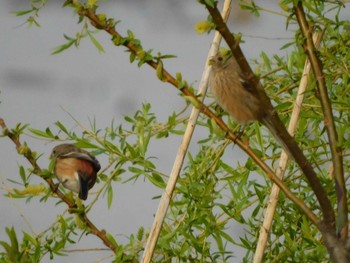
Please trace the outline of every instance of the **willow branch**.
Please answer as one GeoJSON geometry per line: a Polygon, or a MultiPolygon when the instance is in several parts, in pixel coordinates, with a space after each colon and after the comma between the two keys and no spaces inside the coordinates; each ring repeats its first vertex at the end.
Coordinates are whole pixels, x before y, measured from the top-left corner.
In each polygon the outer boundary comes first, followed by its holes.
{"type": "Polygon", "coordinates": [[[331,229],[335,229],[335,216],[329,199],[325,190],[321,184],[311,164],[307,159],[292,136],[291,137],[272,105],[270,100],[261,84],[259,79],[252,71],[239,45],[239,44],[229,30],[226,24],[222,19],[218,10],[217,7],[212,7],[206,4],[205,5],[216,24],[216,28],[221,34],[230,48],[241,68],[246,74],[255,88],[260,101],[265,109],[267,109],[267,114],[269,114],[278,135],[288,147],[288,150],[300,167],[307,179],[309,184],[316,196],[320,206],[324,219],[325,224],[331,229]]]}
{"type": "Polygon", "coordinates": [[[38,176],[45,180],[51,189],[63,202],[67,204],[71,213],[75,213],[81,216],[82,220],[88,228],[90,232],[100,238],[106,246],[110,249],[115,253],[117,253],[118,249],[113,243],[109,241],[104,230],[99,230],[90,220],[85,212],[77,208],[76,204],[60,191],[56,185],[51,178],[41,176],[42,170],[38,164],[34,156],[35,156],[31,149],[25,145],[21,144],[19,136],[13,132],[9,130],[4,120],[0,117],[0,127],[2,128],[3,134],[12,140],[16,147],[18,153],[24,156],[29,162],[33,168],[33,174],[38,176]]]}
{"type": "Polygon", "coordinates": [[[316,81],[317,89],[321,103],[324,117],[324,122],[327,132],[334,170],[335,185],[337,196],[338,205],[337,222],[338,231],[343,239],[347,238],[348,234],[348,218],[347,193],[343,170],[342,150],[339,146],[338,137],[333,116],[331,102],[329,98],[322,67],[322,64],[317,55],[316,49],[312,40],[312,28],[308,25],[302,3],[300,0],[294,7],[295,14],[304,39],[304,48],[309,58],[316,81]]]}

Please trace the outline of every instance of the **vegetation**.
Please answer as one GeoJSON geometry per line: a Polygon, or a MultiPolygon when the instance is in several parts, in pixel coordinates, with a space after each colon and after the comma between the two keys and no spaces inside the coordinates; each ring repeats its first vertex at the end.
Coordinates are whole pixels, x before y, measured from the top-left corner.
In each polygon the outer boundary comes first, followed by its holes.
{"type": "MultiPolygon", "coordinates": [[[[294,159],[275,173],[272,168],[279,160],[287,160],[287,155],[280,156],[281,146],[257,123],[246,126],[243,135],[239,133],[240,127],[228,119],[216,105],[206,105],[201,102],[204,94],[185,80],[186,70],[173,74],[164,67],[164,59],[175,59],[174,55],[164,54],[145,47],[130,29],[126,36],[118,32],[118,20],[98,11],[104,1],[90,0],[86,1],[66,0],[63,7],[74,11],[83,29],[73,37],[66,36],[66,43],[56,48],[53,53],[58,54],[88,38],[100,52],[105,51],[93,34],[103,30],[116,47],[130,52],[130,61],[139,67],[148,66],[153,68],[157,78],[178,90],[180,95],[193,110],[192,117],[201,112],[195,124],[208,130],[208,137],[198,142],[199,152],[188,152],[184,161],[177,158],[175,167],[180,167],[179,172],[168,175],[158,169],[148,152],[149,146],[159,139],[166,145],[171,136],[183,136],[184,143],[192,138],[188,134],[193,123],[186,110],[171,115],[165,123],[160,122],[148,102],[132,116],[125,117],[125,122],[119,125],[112,122],[109,127],[98,127],[92,122],[90,128],[81,127],[81,132],[73,131],[59,120],[44,130],[21,124],[9,128],[1,117],[2,140],[11,140],[19,152],[31,165],[30,169],[20,166],[15,187],[7,192],[8,198],[25,198],[29,201],[39,198],[43,205],[53,198],[68,208],[69,213],[59,214],[51,228],[35,236],[25,232],[21,241],[15,228],[7,227],[8,240],[1,240],[0,262],[39,262],[47,253],[52,258],[63,255],[65,247],[84,238],[81,233],[89,233],[100,239],[113,256],[113,262],[137,262],[152,257],[154,262],[252,262],[301,262],[350,262],[350,243],[348,231],[348,205],[349,150],[350,60],[350,22],[341,18],[346,1],[283,0],[279,2],[279,15],[286,16],[286,27],[295,26],[295,39],[282,47],[291,50],[288,57],[268,56],[264,53],[256,60],[259,78],[254,76],[238,44],[245,34],[239,36],[230,31],[220,14],[216,0],[200,0],[197,7],[205,6],[208,11],[208,20],[198,22],[196,29],[200,33],[218,30],[246,74],[251,77],[255,87],[263,85],[279,116],[271,109],[277,129],[284,137],[294,159]],[[94,155],[108,155],[109,164],[102,168],[96,194],[89,204],[83,204],[67,191],[57,185],[51,167],[40,167],[37,161],[41,157],[25,141],[25,132],[44,140],[74,142],[79,147],[89,149],[94,155]],[[113,187],[122,182],[132,182],[143,177],[165,193],[160,200],[162,209],[155,218],[162,228],[151,232],[148,225],[140,226],[138,232],[130,236],[127,243],[120,243],[117,234],[96,225],[89,216],[92,207],[105,200],[110,208],[114,202],[113,187]],[[243,162],[225,162],[225,156],[232,156],[232,144],[240,147],[249,157],[243,162]],[[269,228],[261,228],[263,216],[268,213],[273,215],[273,222],[266,243],[261,239],[269,228]],[[245,232],[238,239],[232,235],[232,223],[238,223],[245,232]],[[243,259],[235,259],[234,249],[238,246],[247,252],[243,259]],[[41,177],[44,184],[36,185],[31,182],[33,175],[41,177]],[[294,135],[295,141],[285,133],[290,120],[297,129],[290,126],[289,130],[294,135]],[[157,247],[145,246],[149,235],[157,247]],[[303,104],[301,112],[294,108],[296,101],[303,104]],[[279,195],[277,188],[271,190],[274,183],[284,192],[279,195]],[[255,180],[255,175],[261,175],[262,180],[255,180]],[[163,211],[165,219],[158,217],[163,211]],[[297,120],[291,120],[292,114],[297,120]]],[[[39,25],[38,16],[45,8],[46,0],[31,0],[31,9],[16,12],[17,16],[27,16],[30,24],[39,25]]],[[[240,7],[257,16],[262,12],[277,15],[252,1],[239,1],[240,7]]],[[[259,93],[259,97],[266,108],[272,107],[268,98],[259,93]]]]}

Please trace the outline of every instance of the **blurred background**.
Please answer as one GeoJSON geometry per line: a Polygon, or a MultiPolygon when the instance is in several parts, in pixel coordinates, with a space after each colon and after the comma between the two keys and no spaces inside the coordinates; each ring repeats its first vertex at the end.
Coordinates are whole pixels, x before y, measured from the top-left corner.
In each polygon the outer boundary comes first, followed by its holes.
{"type": "MultiPolygon", "coordinates": [[[[77,24],[78,17],[74,17],[71,8],[62,8],[63,1],[50,1],[40,13],[38,19],[40,27],[28,27],[25,16],[17,18],[12,12],[31,8],[29,1],[15,0],[2,0],[0,5],[0,115],[11,129],[18,123],[29,123],[33,128],[42,129],[53,127],[57,120],[70,129],[77,129],[76,124],[67,111],[89,129],[89,121],[95,118],[97,127],[104,129],[114,120],[116,126],[122,124],[124,115],[134,114],[144,102],[149,102],[160,121],[166,121],[170,114],[183,108],[185,104],[174,87],[159,81],[156,76],[155,71],[146,65],[141,68],[129,63],[129,56],[124,47],[116,47],[111,44],[110,36],[101,32],[95,36],[105,48],[105,53],[99,53],[89,39],[84,39],[78,48],[73,47],[57,55],[51,55],[54,48],[66,42],[63,35],[74,37],[81,29],[82,24],[77,24]]],[[[197,35],[194,30],[196,22],[207,19],[207,11],[197,1],[179,0],[115,0],[101,3],[99,12],[105,12],[107,16],[122,21],[117,27],[118,31],[125,35],[127,29],[131,29],[140,40],[146,50],[150,49],[166,54],[175,54],[177,58],[166,61],[164,66],[173,76],[177,72],[182,72],[182,77],[197,88],[213,35],[197,35]]],[[[29,167],[27,161],[17,155],[14,144],[8,138],[0,138],[0,203],[1,207],[0,220],[0,240],[9,241],[4,228],[14,226],[20,237],[22,231],[37,234],[49,228],[58,215],[64,212],[66,208],[63,204],[56,205],[54,200],[47,203],[39,203],[39,198],[34,198],[27,204],[22,200],[5,198],[6,188],[17,187],[7,179],[18,180],[18,165],[29,167]]],[[[97,227],[104,228],[121,242],[143,225],[149,231],[159,200],[152,198],[161,194],[161,190],[139,179],[135,184],[118,184],[115,188],[115,198],[110,211],[103,199],[88,215],[97,227]]],[[[263,50],[268,54],[282,53],[279,48],[293,36],[293,32],[287,32],[285,26],[285,17],[263,13],[259,18],[239,9],[236,3],[232,7],[230,22],[231,30],[236,33],[241,32],[247,36],[242,47],[248,58],[257,58],[263,50]]],[[[158,157],[159,170],[169,174],[181,137],[167,140],[168,145],[158,144],[152,145],[152,155],[158,157]]],[[[38,161],[41,167],[47,167],[53,143],[26,137],[25,139],[33,150],[43,154],[38,161]]],[[[51,262],[94,262],[111,252],[88,253],[70,253],[68,257],[56,257],[51,262]]],[[[83,238],[79,244],[69,246],[68,249],[102,247],[101,241],[91,235],[83,238]]],[[[278,1],[255,1],[273,10],[279,11],[278,1]]],[[[193,141],[194,147],[197,140],[207,136],[207,131],[198,131],[193,141]]],[[[239,260],[245,252],[236,247],[233,253],[239,260]]],[[[232,235],[237,236],[244,233],[242,229],[234,228],[232,235]]],[[[33,183],[44,183],[38,178],[33,178],[33,183]]],[[[100,161],[103,166],[107,164],[107,159],[100,161]]],[[[50,260],[48,256],[43,262],[50,260]]]]}

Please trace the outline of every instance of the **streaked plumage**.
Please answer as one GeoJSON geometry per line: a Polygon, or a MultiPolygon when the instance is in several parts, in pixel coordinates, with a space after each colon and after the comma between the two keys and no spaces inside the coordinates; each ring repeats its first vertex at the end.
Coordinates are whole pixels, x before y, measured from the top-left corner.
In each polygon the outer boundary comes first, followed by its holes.
{"type": "Polygon", "coordinates": [[[209,85],[216,102],[226,111],[239,123],[243,125],[251,121],[260,120],[264,117],[264,112],[257,98],[253,93],[254,92],[253,88],[246,77],[245,77],[236,61],[233,57],[222,56],[221,54],[216,54],[210,61],[212,68],[209,80],[209,85]]]}
{"type": "Polygon", "coordinates": [[[242,71],[236,60],[233,56],[224,56],[219,53],[208,62],[212,65],[212,68],[209,79],[209,85],[216,101],[224,110],[228,112],[230,116],[236,120],[239,124],[244,125],[252,121],[258,121],[265,125],[269,129],[272,134],[281,144],[288,153],[291,156],[288,146],[280,136],[273,125],[271,117],[262,106],[256,94],[256,91],[242,71]]]}

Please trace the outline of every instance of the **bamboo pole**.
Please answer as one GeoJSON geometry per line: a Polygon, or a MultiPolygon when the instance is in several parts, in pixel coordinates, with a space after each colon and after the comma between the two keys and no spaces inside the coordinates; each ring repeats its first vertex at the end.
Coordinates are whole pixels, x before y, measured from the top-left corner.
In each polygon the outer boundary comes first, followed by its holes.
{"type": "MultiPolygon", "coordinates": [[[[165,191],[162,196],[155,216],[151,230],[149,234],[141,262],[143,263],[147,263],[151,262],[159,235],[174,191],[179,174],[183,165],[184,159],[195,128],[198,117],[200,112],[198,108],[193,107],[184,135],[183,139],[178,151],[165,191]]],[[[216,54],[221,40],[220,32],[216,31],[206,62],[199,87],[198,93],[202,95],[201,98],[203,102],[207,90],[210,68],[208,64],[209,59],[216,54]]],[[[222,16],[226,22],[230,12],[231,0],[225,0],[223,7],[222,16]]]]}
{"type": "MultiPolygon", "coordinates": [[[[260,229],[260,233],[259,238],[254,256],[253,263],[258,263],[262,262],[268,238],[271,228],[274,215],[277,205],[280,188],[275,184],[273,184],[269,198],[268,205],[266,209],[264,220],[262,225],[260,229]]],[[[288,132],[293,136],[295,135],[295,131],[297,127],[297,123],[299,119],[301,109],[305,91],[307,87],[308,82],[308,78],[311,68],[308,58],[305,62],[304,68],[301,80],[299,86],[298,93],[294,105],[292,113],[290,122],[288,128],[288,132]]],[[[283,150],[281,154],[279,164],[276,170],[276,174],[279,178],[283,179],[285,171],[286,170],[289,158],[287,153],[283,150]]],[[[323,34],[315,33],[313,37],[314,42],[317,47],[320,45],[320,41],[323,34]]]]}

